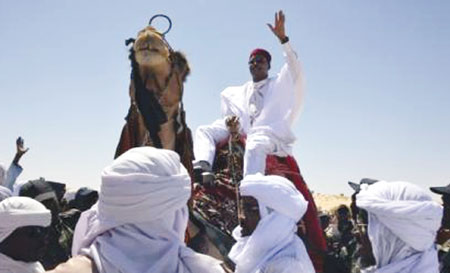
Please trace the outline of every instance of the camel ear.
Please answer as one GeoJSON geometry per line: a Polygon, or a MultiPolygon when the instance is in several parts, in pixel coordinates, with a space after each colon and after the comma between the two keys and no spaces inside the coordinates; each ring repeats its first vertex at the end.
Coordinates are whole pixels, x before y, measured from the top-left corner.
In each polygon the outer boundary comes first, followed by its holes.
{"type": "Polygon", "coordinates": [[[175,65],[175,69],[179,72],[182,80],[185,81],[190,72],[190,68],[187,60],[184,54],[178,51],[175,51],[172,55],[172,61],[173,61],[175,65]]]}

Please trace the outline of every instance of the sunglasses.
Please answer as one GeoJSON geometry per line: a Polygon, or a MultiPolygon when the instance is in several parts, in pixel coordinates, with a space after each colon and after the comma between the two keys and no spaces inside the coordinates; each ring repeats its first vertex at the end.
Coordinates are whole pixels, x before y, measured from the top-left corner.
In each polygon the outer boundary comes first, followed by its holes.
{"type": "Polygon", "coordinates": [[[248,64],[250,65],[257,64],[261,64],[266,62],[266,59],[263,57],[257,56],[249,60],[248,64]]]}

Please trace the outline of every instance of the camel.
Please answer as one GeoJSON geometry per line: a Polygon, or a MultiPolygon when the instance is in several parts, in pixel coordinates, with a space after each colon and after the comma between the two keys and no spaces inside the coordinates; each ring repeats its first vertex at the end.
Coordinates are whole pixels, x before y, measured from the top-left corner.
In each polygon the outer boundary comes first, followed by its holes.
{"type": "Polygon", "coordinates": [[[127,40],[127,44],[133,43],[129,57],[132,69],[129,92],[130,98],[130,106],[116,151],[115,158],[131,148],[142,146],[150,146],[173,150],[179,154],[182,162],[191,173],[193,156],[191,130],[186,126],[185,113],[182,102],[183,90],[183,84],[190,72],[189,64],[186,58],[181,52],[173,50],[160,32],[151,26],[147,26],[137,34],[137,38],[127,40]]]}
{"type": "MultiPolygon", "coordinates": [[[[127,117],[116,149],[115,158],[133,147],[148,146],[173,150],[179,154],[181,161],[193,178],[193,146],[191,132],[185,121],[185,114],[182,103],[183,89],[183,84],[190,72],[189,66],[186,57],[178,51],[174,51],[166,41],[161,33],[151,26],[148,26],[139,32],[136,39],[127,39],[127,44],[133,43],[129,57],[132,69],[130,87],[129,86],[130,105],[127,117]]],[[[196,221],[191,201],[189,205],[191,214],[187,234],[187,243],[197,251],[222,259],[225,258],[205,231],[204,223],[196,221]]]]}
{"type": "MultiPolygon", "coordinates": [[[[138,33],[136,40],[128,40],[134,44],[130,50],[130,58],[132,69],[130,88],[130,106],[124,127],[116,151],[115,158],[132,147],[149,146],[173,150],[179,154],[181,161],[194,179],[192,163],[193,155],[191,131],[186,125],[182,101],[183,91],[183,84],[190,71],[186,57],[182,53],[173,50],[161,34],[149,25],[138,33]]],[[[234,242],[230,232],[238,225],[237,219],[238,183],[242,178],[242,167],[245,144],[245,136],[239,136],[236,124],[229,127],[231,137],[218,144],[213,169],[216,178],[213,185],[203,185],[199,183],[193,183],[193,195],[189,205],[190,211],[190,220],[187,235],[188,245],[198,251],[220,259],[225,260],[229,250],[234,242]]],[[[299,223],[299,235],[303,237],[314,262],[321,263],[321,256],[325,242],[321,234],[315,234],[319,229],[316,209],[311,195],[301,175],[296,162],[292,157],[284,158],[279,158],[275,156],[268,156],[266,174],[274,174],[283,176],[292,181],[310,203],[304,223],[299,223]]]]}

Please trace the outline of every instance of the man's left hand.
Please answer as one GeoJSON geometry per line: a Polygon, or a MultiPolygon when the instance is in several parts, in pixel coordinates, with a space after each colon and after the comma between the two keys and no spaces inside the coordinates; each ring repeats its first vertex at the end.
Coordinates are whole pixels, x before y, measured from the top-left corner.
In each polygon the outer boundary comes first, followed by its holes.
{"type": "Polygon", "coordinates": [[[20,156],[21,156],[26,153],[29,149],[30,148],[25,148],[24,145],[24,141],[22,137],[18,137],[16,141],[16,154],[20,156]]]}
{"type": "Polygon", "coordinates": [[[268,26],[274,34],[280,41],[281,42],[286,38],[285,29],[285,16],[282,10],[278,11],[280,12],[275,13],[275,20],[274,25],[267,23],[268,26]]]}

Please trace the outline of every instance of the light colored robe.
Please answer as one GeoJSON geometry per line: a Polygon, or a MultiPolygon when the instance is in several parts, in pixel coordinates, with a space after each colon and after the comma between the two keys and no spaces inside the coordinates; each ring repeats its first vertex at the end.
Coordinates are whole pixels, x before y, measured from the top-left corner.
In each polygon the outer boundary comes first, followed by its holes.
{"type": "Polygon", "coordinates": [[[38,273],[45,272],[45,271],[41,263],[37,262],[27,263],[19,261],[14,260],[5,255],[4,256],[1,252],[0,255],[0,273],[38,273]]]}
{"type": "Polygon", "coordinates": [[[204,160],[212,164],[215,153],[215,145],[229,135],[225,125],[225,119],[229,116],[238,116],[241,126],[241,133],[248,135],[247,143],[250,148],[261,149],[266,153],[282,156],[286,156],[292,154],[292,146],[296,139],[292,131],[292,125],[300,114],[303,92],[302,84],[301,67],[296,54],[288,42],[282,45],[286,62],[277,76],[263,80],[263,86],[261,90],[263,97],[262,109],[258,109],[259,114],[254,119],[251,123],[253,110],[250,101],[256,89],[255,86],[261,85],[261,82],[255,83],[250,81],[240,86],[227,87],[221,94],[221,105],[222,119],[216,120],[213,124],[199,127],[196,132],[196,137],[194,143],[194,153],[197,161],[204,160]],[[254,140],[257,144],[255,146],[251,144],[254,140]]]}
{"type": "Polygon", "coordinates": [[[9,167],[7,171],[4,170],[3,166],[0,166],[0,185],[1,185],[13,191],[13,187],[18,176],[22,173],[23,169],[22,167],[13,163],[9,166],[9,167]]]}

